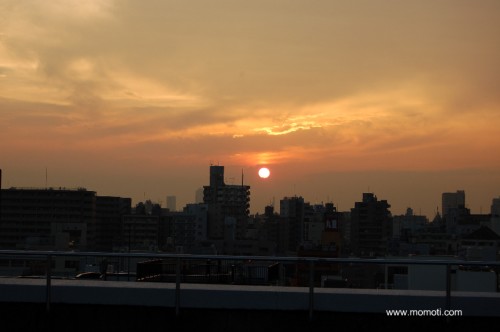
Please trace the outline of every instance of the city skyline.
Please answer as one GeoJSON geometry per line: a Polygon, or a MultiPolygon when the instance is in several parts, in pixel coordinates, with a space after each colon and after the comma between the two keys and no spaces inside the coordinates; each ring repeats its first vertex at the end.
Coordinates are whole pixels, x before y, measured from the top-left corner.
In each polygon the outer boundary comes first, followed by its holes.
{"type": "MultiPolygon", "coordinates": [[[[455,197],[458,195],[462,197],[461,201],[458,201],[452,204],[458,205],[463,204],[465,208],[469,209],[472,214],[489,214],[493,208],[494,201],[500,199],[500,197],[492,197],[489,204],[485,209],[481,206],[479,211],[472,210],[467,197],[467,193],[463,190],[458,189],[454,191],[443,192],[439,194],[440,202],[436,203],[436,207],[432,214],[426,214],[422,212],[421,208],[416,208],[409,203],[404,209],[395,211],[390,201],[387,202],[390,204],[389,210],[393,216],[406,214],[409,207],[413,214],[424,216],[431,222],[438,212],[442,217],[445,213],[445,204],[449,206],[449,202],[445,200],[445,196],[449,197],[451,196],[455,197]]],[[[20,189],[67,189],[72,190],[83,189],[91,191],[101,196],[119,197],[131,199],[132,205],[149,201],[154,204],[158,204],[163,208],[173,209],[173,212],[177,211],[176,204],[177,196],[172,194],[166,195],[164,200],[160,198],[156,199],[144,195],[143,199],[125,194],[119,195],[110,193],[103,194],[94,189],[81,186],[70,187],[62,185],[58,186],[50,186],[47,181],[45,186],[28,186],[24,187],[16,186],[4,186],[2,180],[4,177],[0,168],[0,189],[7,189],[11,188],[20,189]]],[[[336,209],[341,212],[349,212],[357,203],[362,201],[365,194],[371,194],[380,199],[387,200],[375,192],[369,190],[358,193],[359,197],[353,199],[352,204],[341,208],[339,204],[328,198],[325,200],[312,200],[300,193],[295,192],[290,195],[285,195],[278,197],[274,196],[270,201],[266,203],[261,199],[257,199],[258,202],[264,202],[264,206],[256,208],[252,206],[252,196],[250,193],[250,214],[264,214],[266,206],[273,206],[276,213],[279,209],[279,204],[280,200],[292,197],[302,197],[304,201],[313,205],[318,204],[323,205],[329,203],[333,203],[336,209]]],[[[210,183],[209,180],[205,185],[198,187],[193,193],[191,200],[186,200],[182,205],[181,209],[191,204],[202,203],[202,195],[204,187],[210,183]]],[[[228,177],[224,175],[223,181],[227,185],[231,186],[243,184],[247,187],[248,183],[244,182],[244,173],[241,173],[240,183],[234,183],[234,177],[228,177]]],[[[256,179],[261,177],[257,174],[256,179]]],[[[453,197],[453,202],[457,199],[453,197]]],[[[48,177],[46,172],[46,181],[48,177]]],[[[224,165],[220,165],[224,169],[224,165]]],[[[251,194],[251,186],[249,186],[251,194]]],[[[209,165],[211,167],[216,165],[209,165]]],[[[267,180],[261,178],[260,180],[267,180]]]]}
{"type": "Polygon", "coordinates": [[[0,1],[0,167],[3,171],[3,187],[84,187],[104,195],[131,197],[135,203],[149,199],[165,203],[166,195],[176,195],[178,207],[194,201],[195,190],[208,183],[208,165],[225,165],[227,184],[240,184],[243,171],[244,183],[251,186],[251,213],[264,212],[264,206],[287,196],[300,195],[311,203],[332,202],[341,210],[348,210],[368,191],[389,202],[393,214],[403,214],[408,206],[431,219],[440,205],[442,192],[466,191],[466,205],[474,213],[488,213],[493,198],[500,197],[500,143],[497,132],[500,124],[500,42],[500,3],[496,1],[404,1],[297,1],[162,1],[0,1]],[[271,177],[261,180],[256,173],[261,166],[270,167],[271,177]]]}

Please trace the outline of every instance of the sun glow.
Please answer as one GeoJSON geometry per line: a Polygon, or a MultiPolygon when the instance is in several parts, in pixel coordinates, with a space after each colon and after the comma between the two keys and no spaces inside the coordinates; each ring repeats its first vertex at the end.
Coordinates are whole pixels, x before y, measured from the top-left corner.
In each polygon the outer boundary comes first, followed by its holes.
{"type": "Polygon", "coordinates": [[[267,168],[263,167],[259,169],[258,174],[260,178],[268,178],[270,175],[270,170],[267,168]]]}

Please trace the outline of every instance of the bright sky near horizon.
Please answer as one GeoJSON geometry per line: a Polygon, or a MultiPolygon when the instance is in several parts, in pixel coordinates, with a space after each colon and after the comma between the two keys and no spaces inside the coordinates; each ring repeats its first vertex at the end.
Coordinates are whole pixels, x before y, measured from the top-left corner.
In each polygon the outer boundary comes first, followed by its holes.
{"type": "Polygon", "coordinates": [[[176,195],[178,208],[194,200],[196,189],[209,183],[209,164],[225,165],[227,183],[240,184],[242,170],[245,184],[251,185],[251,212],[264,212],[264,206],[285,196],[299,195],[312,203],[332,201],[342,210],[349,210],[368,190],[391,204],[393,214],[401,214],[409,207],[432,218],[441,201],[441,193],[465,189],[467,203],[473,213],[489,213],[492,199],[500,195],[500,0],[401,1],[397,0],[210,0],[53,0],[0,0],[0,167],[3,171],[3,187],[46,186],[85,187],[102,195],[133,197],[134,203],[146,199],[165,203],[166,195],[176,195]],[[261,180],[256,173],[261,166],[270,167],[271,177],[261,180]]]}

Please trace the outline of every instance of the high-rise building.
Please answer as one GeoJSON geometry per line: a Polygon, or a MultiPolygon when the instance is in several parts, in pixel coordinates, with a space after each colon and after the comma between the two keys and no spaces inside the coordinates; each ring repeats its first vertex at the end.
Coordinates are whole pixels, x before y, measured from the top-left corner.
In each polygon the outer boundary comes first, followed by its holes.
{"type": "Polygon", "coordinates": [[[285,197],[280,200],[280,238],[282,243],[278,244],[280,248],[284,248],[284,250],[294,253],[298,250],[303,241],[304,229],[305,205],[306,204],[303,197],[292,196],[294,197],[285,197]]]}
{"type": "Polygon", "coordinates": [[[491,208],[490,227],[496,234],[500,235],[500,197],[498,198],[493,198],[491,208]]]}
{"type": "Polygon", "coordinates": [[[122,242],[123,247],[128,249],[128,251],[148,251],[153,252],[158,250],[159,246],[159,224],[160,216],[153,214],[136,214],[123,215],[122,230],[122,242]]]}
{"type": "Polygon", "coordinates": [[[355,255],[362,256],[382,256],[387,253],[388,245],[392,235],[392,217],[389,208],[391,207],[386,200],[378,200],[376,196],[372,193],[363,193],[363,201],[355,203],[355,207],[351,209],[351,248],[355,255]]]}
{"type": "Polygon", "coordinates": [[[223,239],[226,232],[226,225],[234,226],[234,232],[231,232],[236,239],[243,238],[245,234],[246,226],[249,215],[250,199],[250,186],[244,185],[242,180],[241,185],[227,185],[224,181],[224,166],[218,166],[210,165],[210,186],[204,186],[203,202],[208,205],[208,227],[207,231],[209,239],[223,239]]]}
{"type": "Polygon", "coordinates": [[[169,211],[174,212],[176,211],[176,196],[167,196],[166,199],[166,206],[169,211]]]}
{"type": "Polygon", "coordinates": [[[195,193],[195,203],[198,204],[203,203],[203,194],[204,190],[203,187],[201,187],[197,189],[195,193]]]}
{"type": "Polygon", "coordinates": [[[491,216],[497,218],[499,218],[500,216],[500,196],[499,198],[495,198],[492,200],[491,211],[491,216]]]}
{"type": "Polygon", "coordinates": [[[449,214],[451,209],[457,209],[461,207],[465,207],[465,191],[461,190],[459,190],[454,193],[452,192],[448,192],[442,193],[442,217],[444,217],[448,214],[449,214]]]}
{"type": "Polygon", "coordinates": [[[0,223],[0,248],[5,249],[62,250],[87,250],[110,251],[120,243],[120,239],[122,216],[130,212],[131,198],[97,196],[95,192],[80,188],[75,189],[61,188],[11,188],[0,190],[2,197],[0,204],[3,211],[0,223]]]}
{"type": "Polygon", "coordinates": [[[1,190],[2,198],[1,204],[2,216],[0,227],[0,249],[31,249],[54,250],[87,250],[92,248],[95,242],[96,202],[96,193],[82,188],[75,189],[59,188],[46,188],[42,189],[30,188],[12,188],[1,190]]]}
{"type": "Polygon", "coordinates": [[[96,212],[95,235],[95,250],[99,251],[108,252],[114,251],[123,245],[122,230],[122,219],[124,215],[131,214],[131,198],[127,198],[107,196],[96,196],[96,212]]]}

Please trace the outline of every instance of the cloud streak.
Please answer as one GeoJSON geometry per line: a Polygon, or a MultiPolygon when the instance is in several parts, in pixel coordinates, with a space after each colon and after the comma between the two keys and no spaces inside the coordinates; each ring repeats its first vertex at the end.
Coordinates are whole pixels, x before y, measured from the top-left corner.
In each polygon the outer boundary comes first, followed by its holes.
{"type": "Polygon", "coordinates": [[[472,168],[480,170],[499,168],[500,160],[493,152],[500,148],[495,136],[500,120],[500,48],[497,33],[500,29],[500,4],[495,1],[442,1],[438,3],[415,1],[314,1],[234,1],[218,0],[209,2],[161,1],[6,1],[0,5],[0,151],[7,169],[22,163],[40,164],[75,158],[73,167],[86,158],[106,165],[103,170],[125,161],[123,171],[130,175],[137,170],[142,160],[181,173],[190,165],[204,167],[213,159],[243,167],[265,164],[280,166],[282,176],[295,177],[288,169],[307,174],[335,171],[440,171],[472,168]]]}

